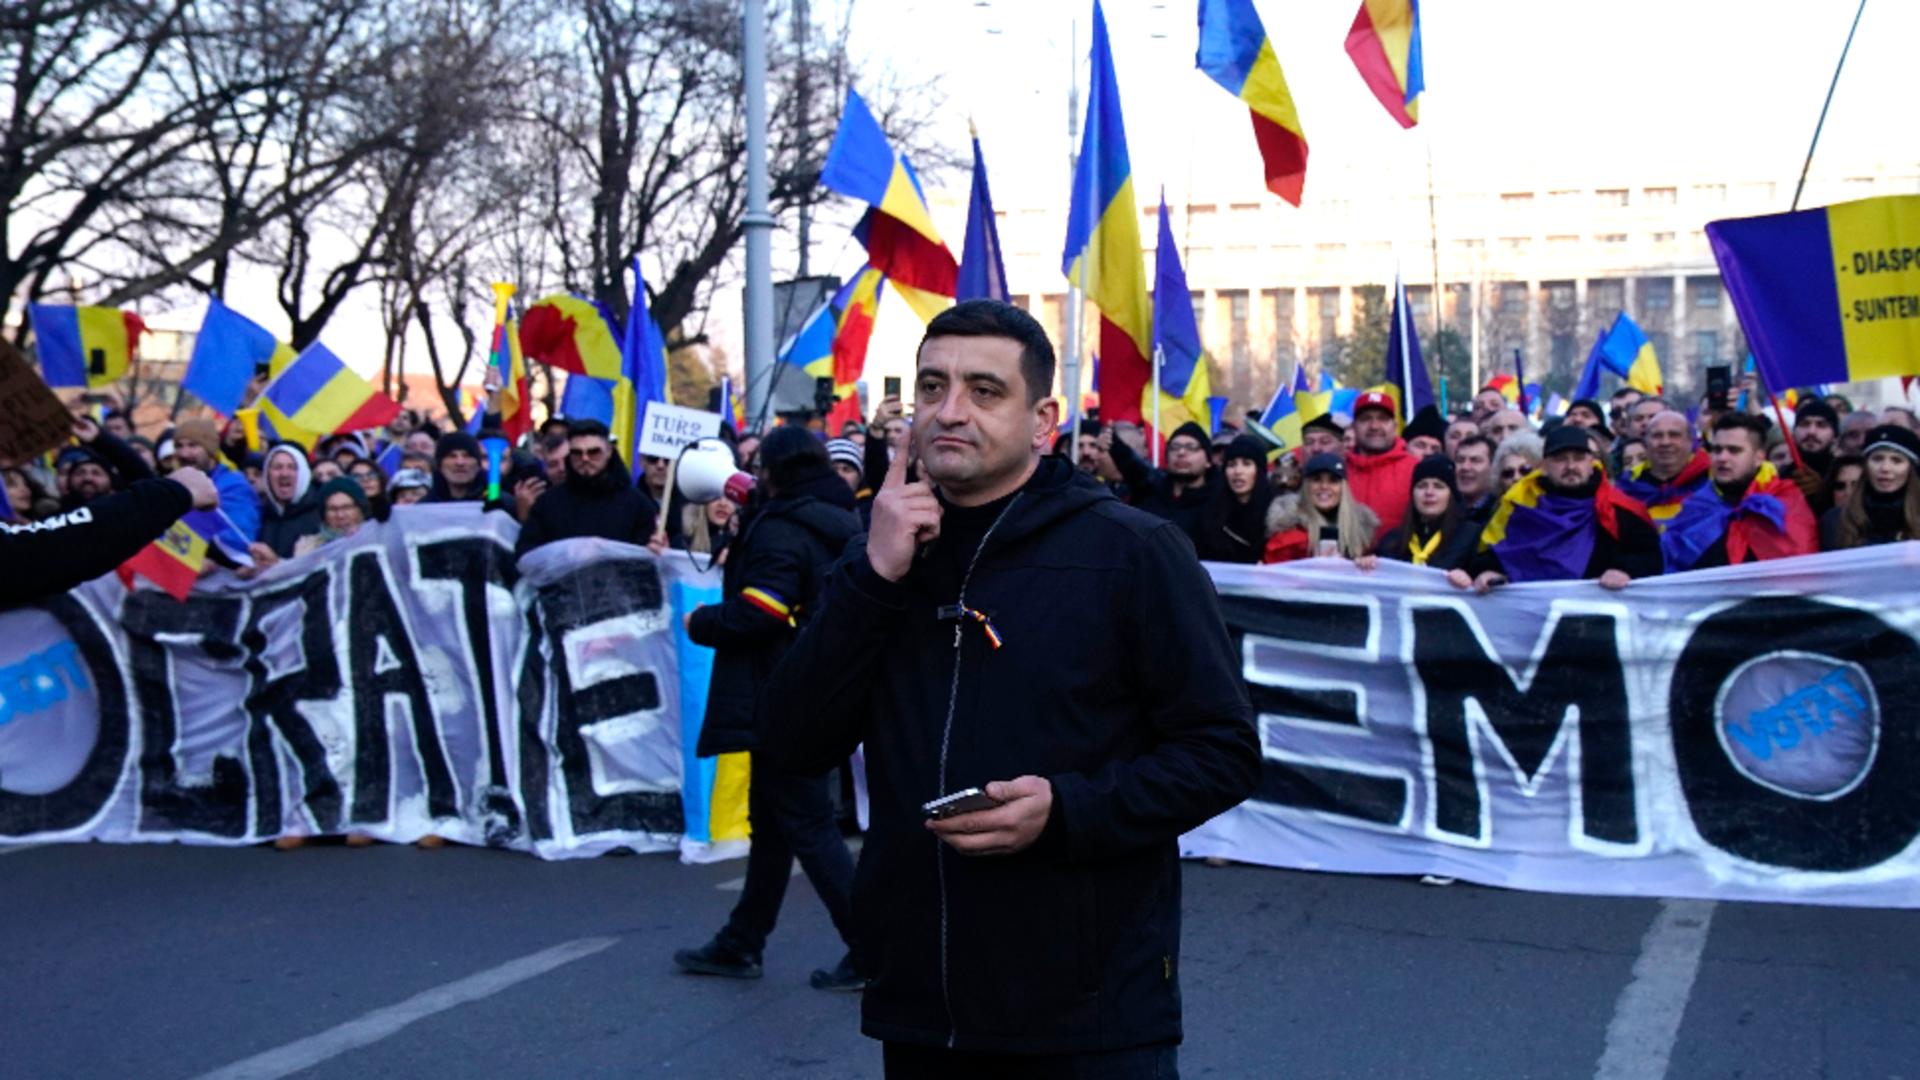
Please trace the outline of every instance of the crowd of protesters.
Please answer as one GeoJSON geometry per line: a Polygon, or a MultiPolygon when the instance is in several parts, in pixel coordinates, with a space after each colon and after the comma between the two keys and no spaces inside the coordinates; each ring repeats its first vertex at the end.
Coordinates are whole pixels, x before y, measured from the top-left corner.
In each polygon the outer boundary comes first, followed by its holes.
{"type": "MultiPolygon", "coordinates": [[[[1078,465],[1131,505],[1179,524],[1205,560],[1249,564],[1338,557],[1370,570],[1387,559],[1443,570],[1458,587],[1484,592],[1508,582],[1589,579],[1616,590],[1635,578],[1920,538],[1920,437],[1913,410],[1860,411],[1841,395],[1802,399],[1783,430],[1752,392],[1739,410],[1706,400],[1693,406],[1624,388],[1607,401],[1577,400],[1561,416],[1533,419],[1498,388],[1488,387],[1455,417],[1428,406],[1402,426],[1395,398],[1379,391],[1356,395],[1348,415],[1328,413],[1305,420],[1298,446],[1282,448],[1252,423],[1211,433],[1191,422],[1169,432],[1161,467],[1149,465],[1145,434],[1137,425],[1084,420],[1078,430],[1078,465]]],[[[1063,432],[1054,452],[1068,454],[1071,437],[1063,432]]]]}

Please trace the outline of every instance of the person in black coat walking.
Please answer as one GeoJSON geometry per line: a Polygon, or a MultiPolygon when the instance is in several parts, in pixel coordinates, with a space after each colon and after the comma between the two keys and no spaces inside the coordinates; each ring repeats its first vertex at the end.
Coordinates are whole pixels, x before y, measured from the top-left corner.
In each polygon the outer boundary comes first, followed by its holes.
{"type": "Polygon", "coordinates": [[[515,546],[516,557],[545,544],[576,537],[596,537],[646,546],[657,527],[653,501],[636,488],[625,464],[610,441],[607,425],[592,419],[570,420],[566,480],[542,493],[529,511],[515,546]]]}
{"type": "MultiPolygon", "coordinates": [[[[751,509],[726,561],[722,603],[700,607],[686,616],[689,639],[715,649],[705,716],[697,749],[702,758],[757,749],[756,717],[774,671],[799,631],[816,613],[826,569],[860,530],[851,487],[832,470],[822,442],[804,428],[784,427],[770,433],[760,447],[762,503],[751,509]]],[[[849,949],[834,968],[813,971],[810,983],[819,989],[860,990],[867,964],[852,919],[853,860],[837,826],[829,787],[823,775],[800,775],[754,756],[747,807],[753,832],[743,893],[720,932],[703,947],[676,952],[674,962],[689,973],[759,978],[765,942],[775,926],[796,856],[849,949]]],[[[789,703],[805,712],[809,702],[789,703]]]]}
{"type": "Polygon", "coordinates": [[[1043,455],[1057,422],[1052,347],[1039,323],[1013,305],[984,300],[959,303],[931,321],[919,349],[913,442],[927,480],[909,483],[907,455],[898,455],[875,502],[871,531],[834,565],[820,610],[801,633],[764,694],[762,761],[822,774],[864,741],[872,814],[854,891],[857,926],[872,963],[862,1030],[883,1043],[888,1076],[1087,1075],[1097,1061],[1105,1076],[1170,1076],[1181,1028],[1179,836],[1250,795],[1260,772],[1260,751],[1248,698],[1212,584],[1178,526],[1127,506],[1065,459],[1043,455]],[[931,820],[923,803],[976,787],[993,806],[931,820]]]}

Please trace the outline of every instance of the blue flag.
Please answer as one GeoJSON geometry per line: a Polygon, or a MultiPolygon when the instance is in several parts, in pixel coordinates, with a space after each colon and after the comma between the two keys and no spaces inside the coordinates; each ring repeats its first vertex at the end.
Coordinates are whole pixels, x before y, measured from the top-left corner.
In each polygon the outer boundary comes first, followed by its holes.
{"type": "Polygon", "coordinates": [[[1579,379],[1572,393],[1573,400],[1597,400],[1601,390],[1601,372],[1606,369],[1604,350],[1608,335],[1607,328],[1600,328],[1579,379]]]}
{"type": "Polygon", "coordinates": [[[1008,299],[1007,284],[986,168],[977,136],[973,141],[974,163],[964,244],[956,281],[956,301],[983,298],[1004,301],[1008,299]]]}
{"type": "Polygon", "coordinates": [[[1186,277],[1172,232],[1163,190],[1160,201],[1153,298],[1153,326],[1154,346],[1160,362],[1160,390],[1165,395],[1176,399],[1184,397],[1201,355],[1201,344],[1186,277]]]}
{"type": "Polygon", "coordinates": [[[567,419],[593,419],[611,426],[614,412],[613,390],[608,381],[577,373],[568,376],[561,404],[560,415],[567,419]]]}
{"type": "Polygon", "coordinates": [[[636,401],[642,403],[667,401],[667,361],[663,335],[649,313],[645,284],[638,255],[633,266],[635,284],[633,298],[629,310],[622,347],[627,377],[632,383],[636,401]]]}
{"type": "Polygon", "coordinates": [[[230,417],[240,408],[258,365],[269,362],[279,345],[271,333],[225,306],[218,297],[212,297],[196,340],[181,386],[212,408],[230,417]]]}
{"type": "Polygon", "coordinates": [[[1389,381],[1398,388],[1402,410],[1401,423],[1407,422],[1422,409],[1436,405],[1435,398],[1402,280],[1396,275],[1395,293],[1390,319],[1390,331],[1387,349],[1389,381]]]}

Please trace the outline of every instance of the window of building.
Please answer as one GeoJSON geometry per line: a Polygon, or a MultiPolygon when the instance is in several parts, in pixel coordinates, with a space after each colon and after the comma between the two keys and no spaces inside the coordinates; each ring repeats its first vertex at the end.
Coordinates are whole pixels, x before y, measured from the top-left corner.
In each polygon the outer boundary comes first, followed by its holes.
{"type": "Polygon", "coordinates": [[[1067,326],[1065,297],[1059,294],[1052,294],[1042,297],[1042,323],[1053,332],[1056,348],[1063,348],[1067,340],[1067,326]]]}
{"type": "Polygon", "coordinates": [[[1499,242],[1502,251],[1512,254],[1522,254],[1527,251],[1530,241],[1530,237],[1502,237],[1499,242]]]}
{"type": "Polygon", "coordinates": [[[1320,243],[1315,245],[1316,256],[1327,258],[1343,256],[1347,246],[1343,243],[1320,243]]]}
{"type": "Polygon", "coordinates": [[[1563,250],[1577,246],[1580,238],[1576,235],[1564,234],[1551,235],[1546,239],[1550,248],[1563,250]]]}
{"type": "Polygon", "coordinates": [[[1509,192],[1502,193],[1500,197],[1503,208],[1522,208],[1529,207],[1533,200],[1533,192],[1509,192]]]}
{"type": "Polygon", "coordinates": [[[1642,189],[1643,202],[1650,206],[1670,206],[1676,203],[1676,189],[1672,187],[1648,187],[1642,189]]]}
{"type": "Polygon", "coordinates": [[[1642,279],[1639,289],[1641,306],[1644,312],[1665,312],[1673,306],[1673,284],[1670,279],[1660,278],[1642,279]]]}
{"type": "Polygon", "coordinates": [[[1720,354],[1718,331],[1703,330],[1693,333],[1694,342],[1695,362],[1700,365],[1708,365],[1718,362],[1720,354]]]}
{"type": "Polygon", "coordinates": [[[1408,304],[1411,315],[1419,322],[1423,324],[1428,321],[1432,306],[1432,288],[1424,287],[1408,287],[1407,292],[1408,304]]]}
{"type": "Polygon", "coordinates": [[[1271,315],[1273,335],[1273,358],[1277,370],[1289,370],[1297,358],[1294,346],[1295,292],[1290,289],[1270,289],[1264,291],[1262,300],[1271,315]]]}
{"type": "Polygon", "coordinates": [[[1506,314],[1520,314],[1526,311],[1528,290],[1527,285],[1523,283],[1502,283],[1500,287],[1500,311],[1506,314]]]}
{"type": "Polygon", "coordinates": [[[1203,340],[1205,336],[1205,330],[1208,324],[1207,315],[1205,308],[1205,291],[1190,291],[1190,302],[1196,328],[1200,330],[1203,340]]]}
{"type": "Polygon", "coordinates": [[[1560,189],[1550,191],[1548,197],[1550,202],[1563,206],[1575,203],[1578,199],[1580,192],[1574,189],[1560,189]]]}
{"type": "Polygon", "coordinates": [[[1597,189],[1595,193],[1596,203],[1603,208],[1627,207],[1629,200],[1629,194],[1627,189],[1597,189]]]}
{"type": "Polygon", "coordinates": [[[1720,281],[1716,278],[1694,278],[1689,280],[1690,306],[1697,309],[1716,309],[1720,306],[1721,298],[1720,281]]]}
{"type": "Polygon", "coordinates": [[[1603,244],[1625,244],[1628,238],[1626,233],[1604,233],[1597,234],[1595,238],[1596,242],[1603,244]]]}
{"type": "Polygon", "coordinates": [[[1558,310],[1565,310],[1570,308],[1574,305],[1576,297],[1575,286],[1569,282],[1558,282],[1548,285],[1548,300],[1551,308],[1558,310]]]}
{"type": "Polygon", "coordinates": [[[1455,240],[1453,244],[1455,250],[1464,253],[1477,253],[1484,249],[1484,240],[1474,238],[1455,240]]]}
{"type": "Polygon", "coordinates": [[[1675,240],[1675,233],[1671,231],[1659,231],[1651,234],[1651,239],[1654,244],[1660,246],[1665,246],[1673,244],[1675,240]]]}
{"type": "Polygon", "coordinates": [[[1724,183],[1718,184],[1706,184],[1694,185],[1692,189],[1693,200],[1697,202],[1720,203],[1726,200],[1727,191],[1724,183]]]}
{"type": "Polygon", "coordinates": [[[1555,373],[1565,372],[1573,368],[1575,361],[1576,340],[1572,334],[1553,334],[1550,340],[1550,372],[1555,373]]]}
{"type": "Polygon", "coordinates": [[[1235,378],[1242,378],[1248,370],[1250,362],[1250,297],[1247,291],[1237,290],[1223,294],[1224,305],[1228,319],[1231,371],[1235,378]]]}

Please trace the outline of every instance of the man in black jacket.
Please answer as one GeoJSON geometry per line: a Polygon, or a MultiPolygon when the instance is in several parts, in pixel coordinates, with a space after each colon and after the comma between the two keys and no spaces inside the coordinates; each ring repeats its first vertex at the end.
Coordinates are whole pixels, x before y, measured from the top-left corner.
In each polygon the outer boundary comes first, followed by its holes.
{"type": "Polygon", "coordinates": [[[516,556],[540,546],[569,538],[588,536],[646,545],[656,528],[653,503],[635,487],[628,471],[609,438],[608,427],[595,419],[570,420],[565,481],[542,494],[529,511],[516,544],[516,556]]]}
{"type": "Polygon", "coordinates": [[[1176,838],[1252,793],[1261,756],[1239,667],[1210,581],[1178,526],[1122,504],[1064,458],[1041,456],[1054,437],[1053,354],[1043,329],[1026,313],[1002,302],[969,300],[933,319],[920,346],[913,444],[927,479],[909,484],[906,454],[895,458],[864,543],[854,542],[828,578],[823,606],[789,652],[765,694],[763,761],[823,773],[864,741],[873,819],[856,880],[855,919],[873,967],[863,1010],[863,1031],[884,1042],[889,1076],[1077,1075],[1168,1076],[1182,1031],[1178,985],[1180,878],[1176,838]],[[993,807],[931,820],[922,804],[980,787],[993,807]]]}
{"type": "Polygon", "coordinates": [[[217,508],[220,496],[211,480],[197,469],[182,467],[165,479],[141,479],[119,492],[107,494],[49,518],[21,526],[0,522],[0,564],[8,569],[0,578],[0,611],[58,594],[109,572],[160,537],[189,510],[217,508]]]}
{"type": "Polygon", "coordinates": [[[1108,443],[1111,460],[1125,484],[1133,506],[1154,515],[1174,522],[1193,541],[1200,533],[1202,515],[1221,481],[1208,456],[1209,437],[1203,427],[1191,421],[1178,426],[1166,440],[1166,469],[1154,469],[1121,440],[1108,443]]]}
{"type": "MultiPolygon", "coordinates": [[[[765,502],[752,511],[729,551],[722,603],[696,609],[686,617],[689,639],[716,649],[698,755],[705,757],[757,749],[756,714],[777,664],[817,609],[825,572],[860,528],[850,487],[832,469],[822,442],[803,427],[783,427],[769,434],[759,449],[765,502]]],[[[759,978],[765,941],[774,928],[796,856],[849,948],[834,969],[813,971],[810,982],[818,989],[859,990],[865,986],[865,966],[850,913],[854,862],[838,830],[828,785],[822,775],[790,772],[754,756],[747,808],[753,833],[744,889],[724,928],[706,946],[676,952],[675,962],[690,973],[759,978]]],[[[811,701],[789,703],[799,715],[808,715],[811,701]]]]}

